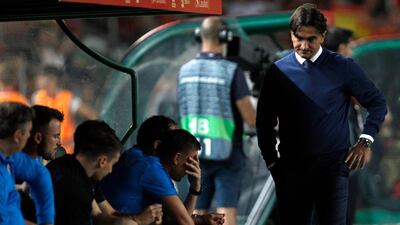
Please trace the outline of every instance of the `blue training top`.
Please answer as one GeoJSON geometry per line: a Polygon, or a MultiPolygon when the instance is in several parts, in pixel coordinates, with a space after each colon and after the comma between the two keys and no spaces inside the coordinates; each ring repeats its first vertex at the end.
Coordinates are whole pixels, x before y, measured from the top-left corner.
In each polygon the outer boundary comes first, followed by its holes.
{"type": "Polygon", "coordinates": [[[18,193],[15,188],[15,179],[25,181],[29,184],[33,200],[36,208],[37,222],[39,224],[54,224],[54,218],[55,214],[54,207],[54,198],[51,178],[47,169],[38,161],[33,159],[28,155],[26,153],[20,152],[6,158],[0,153],[0,225],[24,225],[25,223],[20,208],[20,198],[18,193]]]}
{"type": "Polygon", "coordinates": [[[348,112],[350,104],[351,96],[355,97],[369,113],[365,123],[363,133],[374,137],[383,121],[386,113],[386,102],[383,95],[365,75],[361,68],[351,58],[346,58],[336,53],[323,49],[322,53],[313,64],[306,68],[298,62],[293,52],[272,65],[265,78],[258,103],[257,114],[257,129],[259,145],[267,164],[276,161],[277,155],[275,149],[276,141],[274,128],[279,117],[279,135],[280,141],[279,150],[282,157],[295,159],[299,157],[320,156],[327,154],[342,154],[347,151],[350,146],[349,137],[348,112]]]}
{"type": "Polygon", "coordinates": [[[101,187],[106,198],[115,209],[122,212],[135,214],[140,212],[146,207],[155,203],[160,203],[161,199],[168,196],[178,195],[177,194],[172,181],[167,172],[161,164],[159,158],[155,156],[150,156],[144,155],[142,151],[137,147],[133,147],[123,153],[119,161],[113,168],[112,173],[105,177],[101,183],[101,187]]]}

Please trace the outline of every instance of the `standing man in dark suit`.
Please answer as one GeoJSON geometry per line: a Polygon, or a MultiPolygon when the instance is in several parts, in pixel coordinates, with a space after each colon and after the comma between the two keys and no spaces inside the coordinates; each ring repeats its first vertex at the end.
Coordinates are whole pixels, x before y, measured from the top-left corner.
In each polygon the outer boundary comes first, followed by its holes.
{"type": "Polygon", "coordinates": [[[291,17],[290,22],[291,38],[294,49],[292,53],[274,63],[268,71],[259,97],[256,123],[259,145],[267,165],[275,181],[279,215],[282,225],[295,225],[310,224],[312,216],[312,209],[315,207],[318,220],[321,225],[344,225],[346,221],[346,210],[348,194],[348,177],[350,170],[361,168],[370,160],[371,152],[371,145],[384,119],[386,112],[386,102],[383,95],[366,76],[363,71],[353,60],[332,52],[321,47],[325,37],[327,27],[324,15],[312,4],[306,3],[297,8],[291,17]],[[347,116],[352,95],[368,110],[369,115],[365,122],[363,130],[356,145],[350,148],[348,120],[347,116]],[[280,141],[278,149],[275,148],[278,137],[280,141]],[[275,129],[278,124],[278,135],[275,129]]]}

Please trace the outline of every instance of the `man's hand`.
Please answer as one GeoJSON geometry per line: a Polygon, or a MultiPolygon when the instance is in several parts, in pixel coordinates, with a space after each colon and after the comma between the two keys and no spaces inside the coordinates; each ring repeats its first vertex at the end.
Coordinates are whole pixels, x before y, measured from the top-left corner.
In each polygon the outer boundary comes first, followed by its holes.
{"type": "Polygon", "coordinates": [[[194,221],[196,225],[223,225],[225,221],[224,216],[226,215],[219,213],[206,213],[208,214],[198,215],[194,215],[194,221]]]}
{"type": "Polygon", "coordinates": [[[225,221],[224,217],[225,215],[226,214],[216,213],[208,213],[210,214],[206,214],[205,216],[209,216],[209,220],[211,225],[223,225],[225,221]]]}
{"type": "Polygon", "coordinates": [[[368,147],[364,147],[363,145],[357,144],[356,145],[352,147],[346,158],[345,162],[349,168],[350,169],[355,170],[353,169],[358,169],[362,168],[370,161],[371,157],[371,149],[368,147]]]}
{"type": "Polygon", "coordinates": [[[189,157],[187,162],[185,163],[186,167],[186,174],[188,175],[188,179],[192,188],[196,191],[200,191],[201,189],[201,174],[200,163],[198,155],[194,156],[196,157],[189,157]]]}
{"type": "Polygon", "coordinates": [[[162,205],[160,204],[154,204],[149,206],[144,210],[144,211],[137,215],[133,216],[133,219],[140,225],[146,225],[150,224],[154,222],[154,224],[162,224],[162,218],[163,214],[162,209],[162,205]]]}
{"type": "Polygon", "coordinates": [[[29,186],[27,182],[23,182],[22,184],[16,184],[15,187],[17,191],[20,191],[25,193],[29,193],[29,186]]]}

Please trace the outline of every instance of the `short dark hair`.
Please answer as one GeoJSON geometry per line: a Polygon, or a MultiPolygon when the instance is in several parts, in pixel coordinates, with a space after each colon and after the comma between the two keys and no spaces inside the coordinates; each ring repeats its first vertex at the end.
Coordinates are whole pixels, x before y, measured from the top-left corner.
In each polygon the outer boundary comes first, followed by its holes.
{"type": "Polygon", "coordinates": [[[339,27],[330,27],[327,32],[323,45],[328,50],[336,52],[338,49],[340,44],[348,44],[353,35],[353,33],[351,30],[339,27]]]}
{"type": "Polygon", "coordinates": [[[166,134],[165,139],[160,142],[159,148],[158,155],[162,161],[168,160],[172,157],[177,153],[179,153],[188,154],[191,150],[195,149],[196,150],[200,150],[201,146],[198,140],[191,134],[187,131],[182,129],[174,129],[176,130],[171,130],[166,134]]]}
{"type": "Polygon", "coordinates": [[[47,77],[57,78],[58,79],[62,77],[64,75],[64,71],[54,66],[48,65],[40,69],[39,74],[43,75],[47,77]]]}
{"type": "Polygon", "coordinates": [[[315,4],[307,3],[305,3],[297,8],[292,15],[290,19],[290,30],[294,33],[296,33],[297,29],[301,26],[310,26],[316,28],[321,34],[325,32],[327,28],[327,21],[325,17],[319,10],[316,6],[315,4]]]}
{"type": "Polygon", "coordinates": [[[76,129],[74,136],[75,147],[74,148],[74,154],[81,154],[93,158],[104,154],[110,157],[114,157],[116,153],[120,153],[122,150],[122,145],[115,132],[108,124],[103,121],[95,120],[88,120],[81,123],[76,129]]]}
{"type": "Polygon", "coordinates": [[[137,137],[137,146],[142,149],[145,153],[150,154],[153,152],[153,144],[155,141],[164,139],[166,135],[172,126],[177,126],[176,122],[172,119],[168,117],[161,115],[155,115],[145,120],[140,126],[138,130],[137,137]]]}
{"type": "Polygon", "coordinates": [[[34,111],[28,106],[20,103],[12,102],[2,102],[0,105],[0,139],[2,139],[10,137],[14,134],[16,130],[21,129],[24,124],[28,122],[33,120],[35,116],[34,111]]]}
{"type": "Polygon", "coordinates": [[[34,111],[36,116],[34,120],[33,118],[32,124],[33,124],[31,133],[40,132],[44,132],[47,128],[48,125],[52,119],[55,119],[61,122],[65,119],[63,113],[56,109],[41,105],[35,105],[31,107],[34,111]]]}

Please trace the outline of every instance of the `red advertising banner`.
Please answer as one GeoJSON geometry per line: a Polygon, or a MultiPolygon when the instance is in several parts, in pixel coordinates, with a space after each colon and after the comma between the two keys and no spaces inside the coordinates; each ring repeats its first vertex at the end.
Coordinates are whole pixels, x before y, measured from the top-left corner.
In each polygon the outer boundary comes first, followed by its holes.
{"type": "Polygon", "coordinates": [[[155,9],[172,11],[187,12],[199,13],[204,14],[209,14],[222,15],[222,0],[58,0],[61,2],[87,3],[93,4],[108,5],[131,7],[135,7],[151,9],[155,9]]]}

